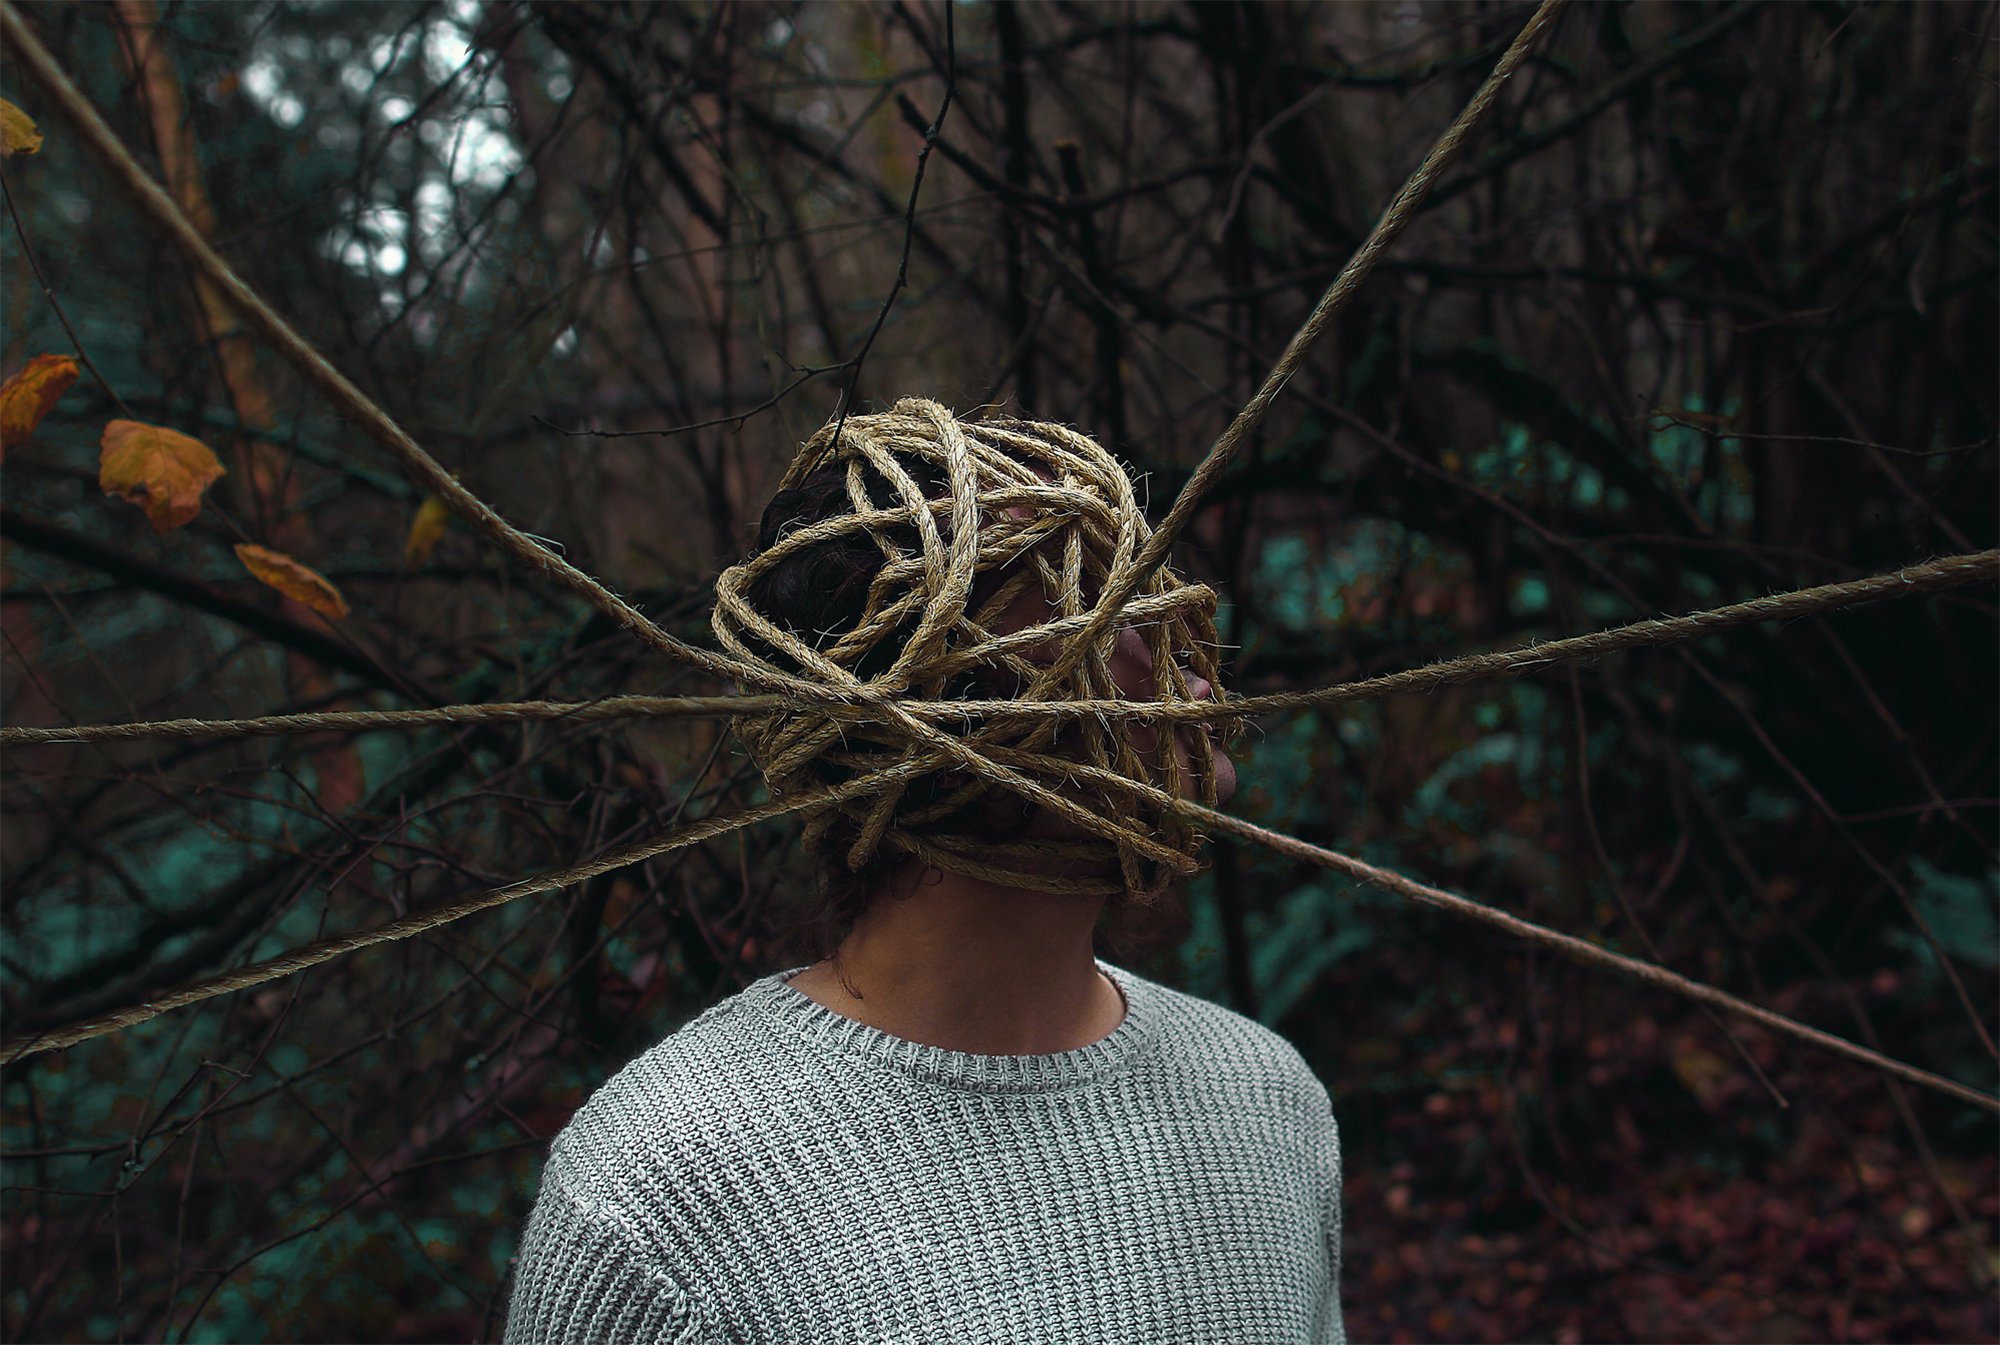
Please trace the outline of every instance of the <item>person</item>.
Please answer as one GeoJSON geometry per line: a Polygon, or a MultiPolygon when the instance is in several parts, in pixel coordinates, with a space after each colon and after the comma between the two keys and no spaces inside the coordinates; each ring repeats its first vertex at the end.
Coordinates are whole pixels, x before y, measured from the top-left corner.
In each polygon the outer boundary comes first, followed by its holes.
{"type": "Polygon", "coordinates": [[[1064,426],[994,416],[960,419],[935,402],[906,398],[889,411],[828,425],[806,443],[763,519],[755,554],[719,578],[714,626],[723,645],[747,663],[937,707],[918,727],[808,702],[736,726],[776,797],[798,801],[817,868],[821,960],[764,977],[694,1018],[602,1086],[554,1139],[517,1259],[505,1333],[507,1342],[1343,1342],[1339,1136],[1326,1089],[1286,1040],[1248,1018],[1094,957],[1092,935],[1105,911],[1154,905],[1195,867],[1200,838],[1172,800],[1227,801],[1235,767],[1202,715],[1217,697],[1212,592],[1162,568],[1139,586],[1101,637],[1082,643],[1095,603],[1126,574],[1147,530],[1124,469],[1094,441],[1064,426]],[[1186,704],[1181,715],[1149,721],[1084,711],[1116,699],[1186,704]],[[1018,701],[1080,704],[1075,715],[1007,716],[1018,701]]]}

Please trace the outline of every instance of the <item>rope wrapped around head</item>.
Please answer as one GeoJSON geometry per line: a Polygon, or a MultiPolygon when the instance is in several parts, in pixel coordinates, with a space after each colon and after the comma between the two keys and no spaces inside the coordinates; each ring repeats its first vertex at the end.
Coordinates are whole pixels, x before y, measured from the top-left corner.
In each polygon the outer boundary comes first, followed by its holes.
{"type": "MultiPolygon", "coordinates": [[[[754,556],[719,576],[712,625],[721,644],[739,658],[840,689],[864,686],[901,698],[998,699],[1023,696],[1049,667],[1042,662],[1084,627],[1110,576],[1131,564],[1150,533],[1124,467],[1095,441],[1065,426],[997,417],[962,421],[933,401],[904,398],[889,411],[830,423],[805,443],[784,479],[773,509],[813,500],[754,556]],[[848,619],[829,629],[800,631],[760,610],[756,600],[776,587],[839,581],[828,557],[867,547],[865,594],[857,587],[848,619]]],[[[994,788],[883,721],[841,719],[803,704],[768,717],[739,717],[734,728],[780,799],[907,763],[915,773],[839,803],[804,810],[808,846],[851,835],[842,859],[857,872],[887,847],[942,869],[1042,891],[1117,894],[1148,902],[1197,867],[1198,833],[1177,814],[1120,786],[1132,780],[1215,805],[1216,787],[1207,726],[1088,717],[933,721],[986,756],[1075,801],[1109,824],[1106,838],[996,839],[981,824],[994,788]],[[1182,755],[1166,745],[1176,731],[1188,748],[1182,755]]],[[[1190,672],[1218,686],[1213,591],[1161,568],[1136,591],[1122,615],[1040,699],[1121,699],[1110,665],[1121,626],[1136,629],[1151,651],[1158,699],[1188,701],[1190,672]]]]}

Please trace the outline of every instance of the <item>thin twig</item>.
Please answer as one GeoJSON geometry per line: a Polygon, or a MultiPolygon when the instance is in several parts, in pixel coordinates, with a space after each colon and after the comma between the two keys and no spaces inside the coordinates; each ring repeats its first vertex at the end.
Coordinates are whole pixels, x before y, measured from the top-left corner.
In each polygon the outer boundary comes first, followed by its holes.
{"type": "Polygon", "coordinates": [[[861,348],[853,360],[850,378],[841,398],[837,424],[830,448],[838,446],[841,434],[852,408],[865,360],[883,326],[896,298],[906,284],[909,260],[914,238],[916,210],[928,159],[936,145],[956,90],[954,3],[947,3],[944,8],[946,32],[946,87],[937,114],[924,133],[924,140],[916,161],[912,186],[905,215],[905,232],[895,280],[861,348]]]}
{"type": "Polygon", "coordinates": [[[78,357],[124,418],[137,419],[133,412],[98,369],[57,300],[52,286],[44,274],[28,238],[14,202],[5,172],[0,170],[0,192],[26,259],[47,302],[67,335],[78,357]]]}

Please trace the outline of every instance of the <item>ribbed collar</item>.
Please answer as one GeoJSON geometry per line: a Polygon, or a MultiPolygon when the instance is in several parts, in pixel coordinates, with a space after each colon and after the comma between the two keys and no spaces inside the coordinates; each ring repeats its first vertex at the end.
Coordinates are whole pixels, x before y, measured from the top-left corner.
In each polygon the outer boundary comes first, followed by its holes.
{"type": "Polygon", "coordinates": [[[1125,996],[1126,1014],[1120,1025],[1104,1038],[1075,1050],[1043,1055],[992,1055],[968,1053],[910,1041],[848,1018],[823,1005],[787,983],[803,966],[755,980],[741,992],[740,1003],[772,1020],[783,1031],[813,1047],[843,1054],[909,1077],[966,1091],[1017,1094],[1054,1092],[1103,1079],[1150,1050],[1157,1040],[1159,1005],[1154,984],[1098,959],[1097,964],[1125,996]]]}

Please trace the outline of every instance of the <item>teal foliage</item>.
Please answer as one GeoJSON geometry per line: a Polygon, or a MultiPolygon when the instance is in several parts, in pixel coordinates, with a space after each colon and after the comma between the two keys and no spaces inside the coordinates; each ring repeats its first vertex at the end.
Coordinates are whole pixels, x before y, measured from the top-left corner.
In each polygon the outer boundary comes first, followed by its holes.
{"type": "MultiPolygon", "coordinates": [[[[1314,539],[1301,533],[1277,532],[1263,540],[1247,579],[1259,605],[1276,628],[1271,635],[1341,629],[1362,619],[1356,606],[1358,585],[1372,584],[1405,568],[1431,573],[1454,574],[1464,570],[1463,559],[1439,548],[1429,538],[1390,519],[1356,519],[1325,545],[1316,547],[1314,539]]],[[[1396,620],[1409,620],[1408,613],[1397,611],[1396,620]]]]}
{"type": "Polygon", "coordinates": [[[1546,615],[1549,610],[1549,593],[1547,581],[1536,575],[1515,576],[1510,582],[1510,609],[1513,614],[1524,619],[1546,615]]]}
{"type": "MultiPolygon", "coordinates": [[[[1755,512],[1755,500],[1750,488],[1750,472],[1743,456],[1743,443],[1739,437],[1707,432],[1695,425],[1662,417],[1653,427],[1648,446],[1654,463],[1674,486],[1690,499],[1696,511],[1725,535],[1746,535],[1755,512]]],[[[1726,399],[1716,414],[1726,423],[1741,409],[1739,397],[1726,399]]],[[[1706,412],[1701,395],[1691,392],[1683,398],[1686,411],[1697,416],[1706,412]]]]}
{"type": "MultiPolygon", "coordinates": [[[[103,847],[142,888],[149,905],[163,917],[200,907],[290,846],[322,841],[332,830],[313,801],[317,780],[309,767],[293,775],[269,774],[260,794],[214,801],[195,821],[177,810],[139,820],[103,847]]],[[[129,923],[103,919],[103,907],[86,897],[86,886],[102,877],[66,864],[46,878],[32,897],[35,918],[14,937],[12,955],[44,969],[45,976],[59,978],[119,951],[134,937],[129,923]]],[[[294,904],[263,932],[252,952],[272,955],[325,934],[318,902],[294,904]]],[[[370,782],[390,782],[417,757],[410,738],[372,734],[356,744],[370,782]]],[[[169,959],[201,934],[199,929],[164,939],[151,953],[154,960],[169,959]]],[[[459,826],[453,837],[461,842],[475,826],[459,826]]],[[[419,820],[411,834],[422,835],[428,828],[419,820]]]]}
{"type": "MultiPolygon", "coordinates": [[[[1366,949],[1373,941],[1373,931],[1358,913],[1372,898],[1355,903],[1351,886],[1322,873],[1300,880],[1264,851],[1245,851],[1241,857],[1246,890],[1278,889],[1277,900],[1246,913],[1260,1016],[1268,1023],[1282,1016],[1330,965],[1366,949]]],[[[1279,724],[1238,751],[1240,789],[1236,809],[1261,825],[1306,835],[1328,815],[1326,792],[1342,785],[1327,759],[1321,715],[1308,711],[1279,724]]],[[[1190,930],[1179,952],[1183,981],[1193,992],[1222,1002],[1230,999],[1220,954],[1223,938],[1212,874],[1204,874],[1189,885],[1190,930]]]]}
{"type": "MultiPolygon", "coordinates": [[[[1979,876],[1943,872],[1921,855],[1911,860],[1911,898],[1948,955],[1987,969],[2000,968],[2000,868],[1979,876]]],[[[1913,929],[1892,929],[1887,936],[1910,957],[1929,993],[1941,990],[1942,973],[1930,945],[1913,929]]]]}
{"type": "Polygon", "coordinates": [[[1278,623],[1293,629],[1305,629],[1319,623],[1338,624],[1345,615],[1345,605],[1340,595],[1340,570],[1335,566],[1312,563],[1306,537],[1284,534],[1265,542],[1252,581],[1264,606],[1278,623]]]}
{"type": "MultiPolygon", "coordinates": [[[[1631,508],[1629,492],[1608,483],[1603,470],[1554,440],[1539,438],[1518,421],[1503,421],[1498,440],[1464,455],[1463,471],[1467,478],[1486,489],[1525,504],[1570,509],[1589,515],[1620,514],[1631,508]]],[[[1646,443],[1650,466],[1687,499],[1723,535],[1746,535],[1756,507],[1740,437],[1706,432],[1696,424],[1662,417],[1650,430],[1646,443]]],[[[1686,412],[1698,416],[1705,412],[1699,396],[1691,394],[1685,400],[1686,412]]],[[[1739,408],[1733,398],[1722,407],[1720,418],[1727,421],[1739,408]]]]}
{"type": "Polygon", "coordinates": [[[1524,500],[1552,503],[1566,502],[1579,509],[1594,511],[1608,505],[1617,508],[1617,502],[1609,498],[1603,473],[1554,442],[1535,438],[1527,427],[1517,422],[1503,422],[1499,439],[1467,455],[1464,469],[1471,480],[1487,489],[1524,500]]]}
{"type": "Polygon", "coordinates": [[[1321,881],[1308,882],[1283,894],[1273,912],[1256,912],[1248,922],[1251,932],[1251,969],[1258,988],[1260,1018],[1269,1025],[1280,1021],[1319,981],[1324,973],[1346,958],[1366,952],[1378,940],[1376,922],[1366,917],[1396,904],[1376,889],[1329,877],[1321,881]]]}
{"type": "Polygon", "coordinates": [[[1743,774],[1744,764],[1738,757],[1709,742],[1693,741],[1684,745],[1682,750],[1697,786],[1711,793],[1738,780],[1743,774]]]}

